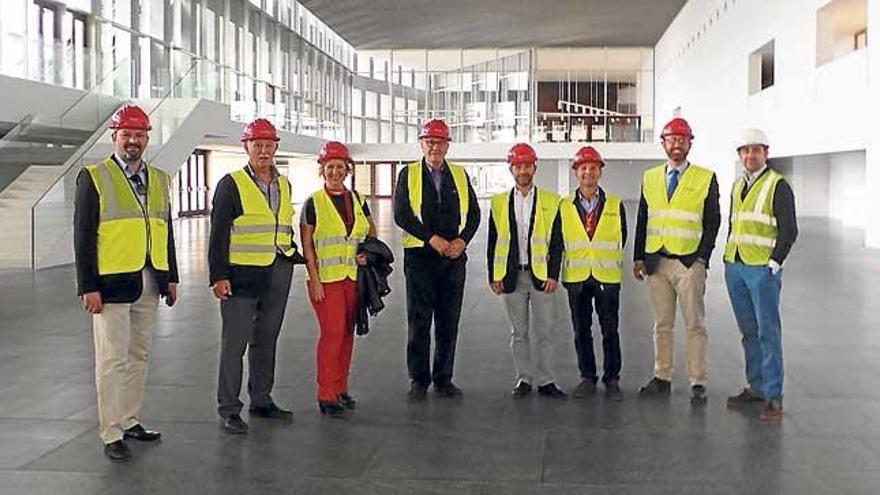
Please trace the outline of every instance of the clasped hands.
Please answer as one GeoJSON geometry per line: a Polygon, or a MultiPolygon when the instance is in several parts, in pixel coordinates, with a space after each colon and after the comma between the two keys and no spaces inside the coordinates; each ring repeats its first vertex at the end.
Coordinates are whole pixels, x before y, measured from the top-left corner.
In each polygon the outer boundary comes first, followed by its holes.
{"type": "Polygon", "coordinates": [[[429,240],[429,244],[439,255],[452,259],[456,259],[460,257],[466,248],[465,242],[460,238],[449,241],[437,235],[433,235],[429,240]]]}

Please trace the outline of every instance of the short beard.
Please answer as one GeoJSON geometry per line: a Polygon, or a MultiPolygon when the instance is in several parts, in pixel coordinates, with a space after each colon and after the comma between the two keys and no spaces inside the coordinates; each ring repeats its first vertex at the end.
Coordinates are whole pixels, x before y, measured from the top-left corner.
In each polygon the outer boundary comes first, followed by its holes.
{"type": "Polygon", "coordinates": [[[123,161],[131,163],[138,162],[140,161],[143,154],[143,150],[137,150],[139,151],[128,153],[130,152],[124,151],[122,152],[121,157],[123,161]]]}

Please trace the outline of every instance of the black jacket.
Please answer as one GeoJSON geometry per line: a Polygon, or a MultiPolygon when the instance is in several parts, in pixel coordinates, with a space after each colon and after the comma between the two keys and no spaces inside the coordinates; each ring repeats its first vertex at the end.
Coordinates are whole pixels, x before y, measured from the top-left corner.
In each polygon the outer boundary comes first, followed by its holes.
{"type": "Polygon", "coordinates": [[[660,251],[653,253],[645,253],[648,212],[648,206],[642,189],[638,212],[635,234],[634,253],[633,257],[634,261],[644,261],[646,273],[651,275],[656,269],[661,257],[678,259],[688,268],[698,259],[703,259],[708,269],[712,252],[715,246],[716,239],[721,223],[721,216],[719,198],[719,188],[716,176],[713,172],[707,197],[704,202],[702,214],[702,236],[697,250],[693,253],[679,256],[667,254],[660,251]]]}
{"type": "MultiPolygon", "coordinates": [[[[514,203],[514,195],[517,189],[513,188],[508,195],[508,220],[510,227],[510,246],[507,258],[507,267],[505,275],[502,280],[503,293],[512,293],[516,288],[520,263],[520,258],[518,236],[518,226],[516,221],[514,203]]],[[[559,280],[563,246],[562,237],[551,238],[548,249],[547,268],[548,279],[559,280]]],[[[487,247],[487,256],[488,278],[490,284],[494,279],[494,257],[498,234],[495,221],[490,210],[489,229],[487,247]]],[[[536,197],[533,203],[530,215],[530,230],[527,237],[531,240],[534,224],[535,213],[539,203],[536,197]]],[[[534,287],[538,290],[543,290],[543,283],[532,272],[531,276],[534,287]]],[[[531,260],[531,244],[528,243],[528,259],[531,260]]],[[[558,212],[553,222],[554,226],[559,219],[558,212]]]]}
{"type": "Polygon", "coordinates": [[[428,167],[423,158],[421,167],[422,173],[422,196],[421,221],[412,211],[409,200],[408,179],[409,166],[404,167],[399,173],[394,198],[394,213],[395,223],[406,232],[425,242],[424,247],[408,249],[429,256],[441,257],[428,245],[428,241],[433,235],[437,235],[449,241],[459,237],[468,245],[476,232],[480,222],[480,210],[477,198],[472,186],[468,180],[469,207],[465,227],[459,232],[460,213],[458,193],[448,166],[443,166],[440,196],[437,195],[428,167]]]}
{"type": "MultiPolygon", "coordinates": [[[[626,245],[627,237],[627,224],[625,207],[621,200],[619,214],[621,225],[621,249],[626,245]]],[[[558,216],[553,226],[551,237],[551,243],[558,242],[564,245],[561,221],[561,216],[558,216]]],[[[606,200],[606,193],[603,188],[599,187],[598,192],[599,198],[599,202],[596,208],[597,219],[601,219],[603,213],[606,200]]],[[[586,213],[579,201],[568,196],[561,201],[572,201],[576,208],[580,218],[586,213]]],[[[563,284],[566,288],[571,289],[593,280],[592,275],[588,280],[581,282],[563,284]]],[[[577,197],[577,193],[575,193],[575,198],[577,197]]],[[[614,284],[605,284],[608,285],[616,285],[614,284]]]]}
{"type": "Polygon", "coordinates": [[[391,292],[387,279],[388,275],[393,271],[392,265],[394,258],[390,248],[383,242],[370,236],[358,246],[358,254],[364,253],[367,258],[367,264],[363,266],[358,265],[356,323],[356,333],[363,336],[369,332],[369,316],[375,316],[385,307],[382,298],[391,292]]]}
{"type": "MultiPolygon", "coordinates": [[[[784,263],[798,235],[798,228],[796,214],[794,193],[786,180],[782,179],[776,185],[774,193],[772,209],[773,215],[777,222],[777,232],[776,243],[770,257],[780,265],[784,263]]],[[[731,229],[731,218],[729,214],[728,221],[728,236],[731,229]]],[[[749,190],[742,188],[742,199],[744,199],[749,190]]],[[[769,166],[761,173],[762,177],[769,170],[769,166]]],[[[737,252],[737,262],[740,256],[737,252]]]]}
{"type": "MultiPolygon", "coordinates": [[[[99,195],[89,172],[84,169],[77,175],[74,220],[74,248],[78,295],[96,291],[100,292],[104,303],[132,303],[140,297],[143,287],[143,278],[140,271],[129,273],[102,276],[98,274],[97,244],[100,213],[99,195]]],[[[168,271],[153,270],[159,294],[163,296],[167,295],[169,283],[179,283],[173,229],[171,223],[171,215],[169,210],[168,221],[168,271]]],[[[149,169],[147,169],[147,181],[149,182],[149,169]]]]}
{"type": "MultiPolygon", "coordinates": [[[[248,297],[257,297],[265,293],[270,286],[272,269],[271,265],[267,267],[235,265],[229,263],[229,251],[231,231],[234,220],[243,214],[238,188],[230,175],[225,175],[218,184],[212,202],[210,235],[208,248],[209,286],[220,280],[230,280],[233,294],[248,297]]],[[[303,263],[303,259],[291,234],[291,245],[297,250],[289,260],[295,263],[303,263]]]]}

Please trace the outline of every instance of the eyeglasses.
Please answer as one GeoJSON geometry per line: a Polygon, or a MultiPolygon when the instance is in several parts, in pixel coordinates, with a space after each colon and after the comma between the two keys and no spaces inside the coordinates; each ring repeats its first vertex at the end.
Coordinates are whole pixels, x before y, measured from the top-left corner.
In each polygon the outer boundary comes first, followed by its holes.
{"type": "Polygon", "coordinates": [[[684,144],[690,141],[691,138],[684,136],[668,136],[664,138],[665,142],[672,144],[684,144]]]}
{"type": "Polygon", "coordinates": [[[441,148],[445,147],[448,143],[445,141],[433,141],[424,140],[423,143],[427,148],[441,148]]]}

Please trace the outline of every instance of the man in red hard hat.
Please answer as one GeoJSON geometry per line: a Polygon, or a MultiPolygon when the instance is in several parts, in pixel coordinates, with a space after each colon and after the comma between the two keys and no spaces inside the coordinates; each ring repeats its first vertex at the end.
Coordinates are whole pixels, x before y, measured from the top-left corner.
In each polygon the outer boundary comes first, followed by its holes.
{"type": "Polygon", "coordinates": [[[407,291],[408,340],[407,347],[407,362],[411,383],[409,400],[416,403],[425,400],[428,386],[433,382],[435,392],[442,397],[459,397],[463,393],[452,381],[455,350],[466,272],[466,246],[474,236],[479,225],[480,215],[477,199],[464,168],[446,161],[450,138],[449,128],[443,120],[431,119],[423,125],[419,138],[423,159],[412,163],[400,171],[394,198],[394,214],[397,225],[403,229],[404,263],[407,291]],[[435,331],[435,349],[432,369],[430,359],[432,319],[435,331]]]}
{"type": "Polygon", "coordinates": [[[159,298],[163,297],[168,306],[173,306],[177,298],[178,277],[171,217],[170,199],[171,177],[165,172],[144,162],[143,155],[149,141],[150,121],[141,108],[129,105],[121,108],[112,116],[110,124],[114,153],[101,163],[86,166],[77,178],[74,220],[74,238],[78,291],[86,311],[92,315],[95,350],[95,368],[100,436],[104,444],[104,454],[113,461],[126,461],[132,456],[124,440],[157,441],[161,433],[147,429],[140,423],[151,342],[150,333],[155,321],[159,298]]]}
{"type": "Polygon", "coordinates": [[[495,294],[502,295],[511,326],[510,347],[515,369],[515,385],[511,393],[513,398],[521,398],[531,393],[534,384],[542,397],[565,399],[568,395],[557,386],[553,370],[553,340],[556,324],[553,294],[558,285],[562,254],[561,238],[554,244],[550,242],[552,227],[557,217],[559,196],[534,184],[537,159],[536,151],[527,143],[517,143],[508,151],[507,160],[516,185],[510,190],[492,196],[487,249],[487,262],[490,288],[495,294]],[[530,312],[534,317],[534,325],[530,324],[530,312]],[[532,353],[532,339],[535,349],[532,353]]]}
{"type": "Polygon", "coordinates": [[[622,277],[623,250],[627,235],[625,208],[620,198],[599,186],[605,163],[598,151],[589,145],[581,148],[572,159],[571,167],[578,181],[578,187],[572,195],[561,200],[559,207],[559,221],[555,224],[551,244],[560,238],[564,246],[562,269],[562,282],[567,291],[575,340],[575,347],[581,381],[572,393],[576,399],[596,394],[598,378],[591,328],[594,307],[602,334],[603,368],[601,379],[605,389],[605,397],[619,402],[623,398],[619,385],[622,362],[618,331],[619,313],[619,296],[622,277]]]}
{"type": "Polygon", "coordinates": [[[673,331],[675,322],[676,304],[680,305],[687,333],[687,368],[691,389],[691,404],[700,406],[707,402],[706,388],[707,376],[706,354],[707,338],[704,301],[706,274],[721,220],[717,178],[712,170],[690,163],[687,159],[694,136],[688,122],[681,118],[673,118],[662,130],[661,141],[668,160],[664,163],[646,170],[644,174],[635,236],[633,272],[637,280],[648,279],[654,320],[654,341],[655,347],[654,376],[639,392],[641,396],[666,396],[670,394],[673,371],[673,331]]]}
{"type": "Polygon", "coordinates": [[[292,412],[277,406],[271,395],[274,383],[276,346],[286,308],[294,265],[302,260],[293,237],[293,210],[290,184],[285,176],[280,174],[274,164],[279,138],[272,123],[264,119],[256,119],[245,126],[241,139],[249,160],[246,166],[223,177],[218,184],[213,200],[208,258],[211,291],[220,302],[222,321],[221,347],[217,397],[221,429],[230,435],[247,433],[248,426],[239,415],[243,405],[239,397],[243,371],[242,358],[247,349],[249,364],[248,393],[250,397],[249,415],[270,419],[291,420],[292,412]]]}

